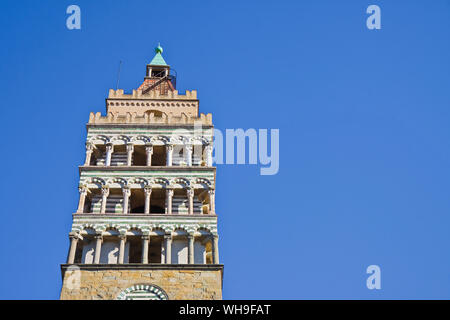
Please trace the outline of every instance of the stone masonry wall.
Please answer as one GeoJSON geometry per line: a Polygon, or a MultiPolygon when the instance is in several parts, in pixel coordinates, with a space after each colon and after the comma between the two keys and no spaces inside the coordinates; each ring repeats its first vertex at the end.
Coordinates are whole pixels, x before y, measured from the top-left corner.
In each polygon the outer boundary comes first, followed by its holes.
{"type": "Polygon", "coordinates": [[[157,285],[166,292],[169,299],[188,299],[199,300],[222,299],[222,270],[218,269],[214,270],[192,270],[187,269],[179,270],[152,270],[100,269],[91,269],[75,271],[67,270],[64,274],[63,285],[60,298],[63,300],[80,300],[103,299],[109,300],[114,299],[124,290],[134,285],[141,284],[157,285]],[[79,286],[72,280],[77,277],[80,279],[79,286]],[[73,274],[77,272],[78,272],[75,278],[73,274]]]}

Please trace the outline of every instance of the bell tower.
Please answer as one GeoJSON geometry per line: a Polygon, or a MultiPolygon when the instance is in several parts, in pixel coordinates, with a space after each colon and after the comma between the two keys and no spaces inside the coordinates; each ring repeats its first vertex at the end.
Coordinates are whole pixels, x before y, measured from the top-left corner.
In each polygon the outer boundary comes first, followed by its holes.
{"type": "Polygon", "coordinates": [[[176,89],[176,74],[164,60],[162,46],[155,47],[155,56],[147,66],[144,80],[136,90],[126,93],[122,89],[110,90],[106,103],[106,116],[99,112],[90,114],[87,126],[86,155],[84,164],[79,167],[79,205],[72,217],[72,227],[69,234],[70,247],[66,264],[61,265],[63,282],[60,299],[222,299],[223,265],[219,264],[217,217],[215,207],[215,169],[212,165],[213,126],[211,114],[199,114],[199,102],[195,89],[180,95],[176,89]]]}

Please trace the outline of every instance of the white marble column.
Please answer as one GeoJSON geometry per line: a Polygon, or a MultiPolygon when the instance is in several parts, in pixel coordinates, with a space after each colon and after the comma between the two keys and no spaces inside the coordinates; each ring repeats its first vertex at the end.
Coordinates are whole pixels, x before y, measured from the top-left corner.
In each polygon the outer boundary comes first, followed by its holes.
{"type": "Polygon", "coordinates": [[[150,214],[151,200],[151,196],[152,190],[151,186],[146,186],[144,187],[145,199],[145,214],[150,214]]]}
{"type": "Polygon", "coordinates": [[[107,145],[106,143],[106,151],[105,162],[105,166],[110,166],[111,164],[111,160],[114,147],[112,143],[108,143],[107,145]]]}
{"type": "Polygon", "coordinates": [[[146,145],[145,149],[146,151],[146,164],[147,166],[151,166],[152,161],[153,147],[152,145],[146,145]]]}
{"type": "Polygon", "coordinates": [[[86,142],[86,156],[84,165],[87,166],[89,166],[91,161],[91,157],[93,152],[94,146],[92,143],[88,142],[87,144],[86,142]]]}
{"type": "Polygon", "coordinates": [[[131,194],[131,191],[129,187],[127,186],[123,186],[122,190],[123,194],[123,214],[128,214],[129,202],[129,198],[131,194]]]}
{"type": "Polygon", "coordinates": [[[188,213],[189,215],[193,215],[194,213],[194,190],[193,188],[189,188],[187,189],[188,205],[188,213]]]}
{"type": "Polygon", "coordinates": [[[188,263],[190,264],[194,264],[194,243],[195,239],[193,234],[189,234],[188,237],[188,263]]]}
{"type": "Polygon", "coordinates": [[[165,236],[164,234],[165,246],[165,263],[167,264],[171,264],[171,258],[172,240],[172,235],[170,234],[166,234],[165,236]]]}
{"type": "Polygon", "coordinates": [[[74,262],[77,245],[79,237],[75,232],[70,232],[69,235],[69,237],[71,241],[68,259],[67,262],[69,264],[73,264],[74,262]]]}
{"type": "Polygon", "coordinates": [[[143,264],[147,264],[148,262],[148,252],[150,240],[150,236],[148,235],[143,235],[142,238],[142,262],[143,264]]]}
{"type": "Polygon", "coordinates": [[[214,234],[213,237],[212,245],[213,261],[214,264],[219,264],[219,256],[218,239],[218,235],[216,234],[214,234]]]}
{"type": "Polygon", "coordinates": [[[87,187],[85,186],[79,186],[79,194],[80,192],[79,202],[78,206],[77,213],[82,213],[84,212],[85,198],[86,200],[87,191],[87,187]]]}
{"type": "Polygon", "coordinates": [[[215,213],[215,190],[213,189],[209,189],[211,190],[208,190],[209,195],[210,209],[210,213],[215,213]]]}
{"type": "Polygon", "coordinates": [[[96,240],[95,254],[94,258],[94,262],[95,264],[99,264],[100,262],[101,249],[102,243],[102,235],[100,234],[96,234],[95,238],[96,240]]]}
{"type": "Polygon", "coordinates": [[[102,191],[101,209],[100,213],[103,214],[107,213],[106,212],[107,199],[109,195],[109,187],[107,186],[102,186],[101,193],[102,191]]]}
{"type": "Polygon", "coordinates": [[[171,188],[167,188],[169,189],[166,189],[166,214],[172,214],[172,203],[174,192],[175,191],[171,188]]]}
{"type": "Polygon", "coordinates": [[[211,144],[207,144],[205,148],[206,158],[206,166],[212,166],[212,156],[213,146],[211,144]]]}
{"type": "Polygon", "coordinates": [[[166,147],[166,165],[168,166],[172,166],[173,152],[173,145],[169,144],[167,144],[166,147]]]}
{"type": "Polygon", "coordinates": [[[192,166],[192,158],[193,146],[191,145],[186,145],[185,148],[185,161],[187,166],[192,166]]]}
{"type": "Polygon", "coordinates": [[[126,145],[127,155],[127,166],[132,166],[132,161],[134,149],[134,145],[132,144],[128,144],[126,145]]]}
{"type": "Polygon", "coordinates": [[[120,241],[119,250],[119,255],[118,262],[119,264],[123,264],[124,262],[125,244],[126,242],[126,235],[124,234],[120,234],[119,237],[120,241]]]}

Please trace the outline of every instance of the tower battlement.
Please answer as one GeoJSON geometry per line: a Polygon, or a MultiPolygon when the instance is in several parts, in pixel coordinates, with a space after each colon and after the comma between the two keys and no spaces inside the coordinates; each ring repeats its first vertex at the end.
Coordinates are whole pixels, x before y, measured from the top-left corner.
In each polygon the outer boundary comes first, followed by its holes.
{"type": "Polygon", "coordinates": [[[107,124],[111,123],[122,124],[158,124],[165,125],[163,124],[172,125],[199,124],[203,126],[213,126],[211,113],[206,114],[200,113],[200,117],[193,116],[189,116],[185,113],[181,111],[179,115],[173,115],[172,111],[171,113],[152,111],[141,111],[143,112],[136,111],[130,112],[125,110],[122,112],[118,111],[114,112],[110,112],[105,116],[101,116],[100,112],[95,113],[91,112],[89,118],[88,124],[107,124]]]}
{"type": "Polygon", "coordinates": [[[144,94],[142,90],[137,90],[133,89],[131,94],[125,94],[123,89],[119,89],[115,90],[110,88],[108,99],[136,99],[147,100],[158,99],[169,100],[167,99],[174,100],[197,100],[197,90],[186,90],[184,96],[183,94],[179,94],[177,90],[172,91],[168,91],[166,94],[162,94],[158,91],[154,90],[144,94]]]}

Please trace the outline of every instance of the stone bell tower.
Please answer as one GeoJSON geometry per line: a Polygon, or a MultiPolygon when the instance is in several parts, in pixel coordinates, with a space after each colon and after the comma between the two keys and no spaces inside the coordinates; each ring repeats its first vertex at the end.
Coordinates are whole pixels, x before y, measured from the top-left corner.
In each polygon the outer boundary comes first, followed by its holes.
{"type": "Polygon", "coordinates": [[[127,94],[122,90],[110,90],[106,103],[106,115],[91,112],[87,126],[86,156],[85,162],[79,169],[80,176],[78,209],[73,215],[72,229],[69,234],[70,246],[67,263],[61,265],[63,284],[60,299],[222,299],[223,265],[219,264],[217,221],[215,206],[215,169],[212,165],[212,149],[213,127],[211,114],[199,114],[199,102],[196,91],[188,91],[180,95],[176,89],[176,76],[162,56],[163,49],[158,45],[155,56],[147,66],[144,81],[137,89],[127,94]]]}

